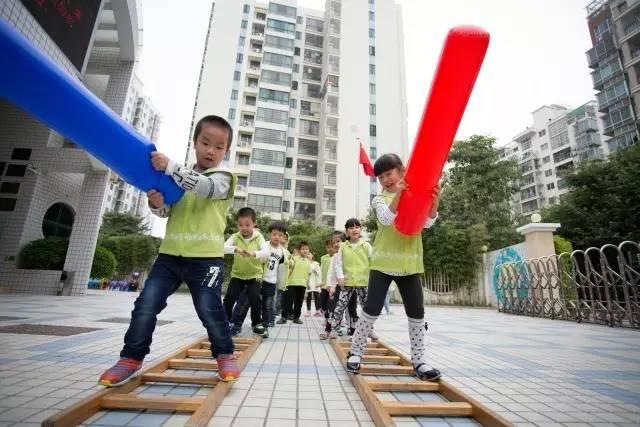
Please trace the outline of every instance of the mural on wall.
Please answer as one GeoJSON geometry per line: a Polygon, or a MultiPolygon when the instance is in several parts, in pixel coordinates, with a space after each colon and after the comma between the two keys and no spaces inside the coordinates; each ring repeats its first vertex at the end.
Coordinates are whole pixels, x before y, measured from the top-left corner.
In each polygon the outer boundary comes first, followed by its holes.
{"type": "MultiPolygon", "coordinates": [[[[499,266],[506,263],[517,263],[525,260],[525,243],[521,243],[494,251],[487,254],[487,267],[485,271],[485,293],[488,302],[492,305],[497,306],[499,301],[504,301],[504,296],[499,287],[499,274],[500,270],[499,266]]],[[[526,297],[528,293],[528,274],[523,264],[520,276],[521,280],[519,284],[524,285],[518,289],[519,296],[526,297]]]]}

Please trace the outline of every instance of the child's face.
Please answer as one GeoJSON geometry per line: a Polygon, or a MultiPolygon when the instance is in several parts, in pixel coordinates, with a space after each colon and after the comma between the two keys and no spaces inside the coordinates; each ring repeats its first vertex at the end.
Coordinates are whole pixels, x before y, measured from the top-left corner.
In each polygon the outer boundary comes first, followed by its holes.
{"type": "Polygon", "coordinates": [[[293,255],[295,256],[300,254],[300,250],[298,248],[294,248],[293,251],[293,255]]]}
{"type": "Polygon", "coordinates": [[[378,180],[384,190],[391,192],[397,192],[396,185],[404,176],[404,172],[398,168],[395,168],[382,173],[378,176],[378,180]]]}
{"type": "Polygon", "coordinates": [[[239,217],[237,220],[237,224],[239,232],[240,232],[243,237],[250,237],[253,235],[254,227],[254,223],[251,217],[239,217]]]}
{"type": "Polygon", "coordinates": [[[337,253],[339,251],[340,245],[342,241],[340,237],[338,236],[334,236],[331,245],[331,253],[332,255],[337,253]]]}
{"type": "Polygon", "coordinates": [[[222,161],[227,151],[228,134],[226,130],[218,126],[215,126],[209,123],[204,123],[194,145],[196,157],[197,166],[202,169],[208,169],[218,166],[222,161]]]}
{"type": "Polygon", "coordinates": [[[274,246],[278,246],[283,243],[284,239],[284,234],[282,231],[273,229],[271,232],[270,239],[270,243],[274,246]]]}
{"type": "Polygon", "coordinates": [[[310,251],[307,255],[307,259],[310,259],[308,260],[313,261],[313,255],[310,251]]]}
{"type": "Polygon", "coordinates": [[[302,246],[301,248],[300,246],[299,252],[300,256],[304,258],[307,258],[310,250],[308,246],[302,246]]]}
{"type": "Polygon", "coordinates": [[[348,236],[350,240],[356,240],[360,238],[361,231],[361,227],[356,225],[352,227],[351,227],[346,230],[347,236],[348,236]]]}

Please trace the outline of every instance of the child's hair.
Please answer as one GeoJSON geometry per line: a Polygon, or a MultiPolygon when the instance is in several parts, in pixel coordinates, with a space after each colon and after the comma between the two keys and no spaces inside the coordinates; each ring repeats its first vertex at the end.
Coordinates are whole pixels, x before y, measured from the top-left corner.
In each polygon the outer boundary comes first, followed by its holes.
{"type": "Polygon", "coordinates": [[[329,246],[332,245],[334,237],[334,235],[332,234],[325,239],[325,246],[329,246]]]}
{"type": "Polygon", "coordinates": [[[248,207],[243,207],[238,211],[237,215],[237,219],[244,218],[251,218],[252,222],[256,223],[256,213],[252,208],[248,207]]]}
{"type": "Polygon", "coordinates": [[[338,237],[339,237],[342,242],[345,242],[347,239],[346,235],[344,232],[337,230],[335,230],[332,234],[331,236],[332,238],[337,236],[338,237]]]}
{"type": "Polygon", "coordinates": [[[194,143],[196,143],[197,139],[201,132],[202,128],[205,123],[221,128],[227,132],[227,150],[229,150],[232,142],[233,136],[233,130],[231,126],[228,121],[221,117],[216,115],[208,115],[201,118],[197,123],[194,130],[193,139],[194,143]]]}
{"type": "Polygon", "coordinates": [[[345,230],[347,230],[354,227],[361,227],[361,225],[360,221],[356,218],[350,218],[346,221],[345,226],[345,230]]]}
{"type": "Polygon", "coordinates": [[[304,241],[302,241],[297,245],[297,249],[301,249],[304,246],[310,247],[309,243],[308,242],[303,240],[304,241]]]}
{"type": "Polygon", "coordinates": [[[287,232],[287,228],[285,224],[282,222],[276,221],[271,223],[268,229],[269,232],[276,230],[281,232],[285,234],[286,236],[287,232]]]}
{"type": "Polygon", "coordinates": [[[402,161],[398,155],[394,153],[389,153],[381,156],[375,161],[374,168],[374,173],[376,177],[390,170],[395,169],[404,170],[404,166],[402,161]]]}

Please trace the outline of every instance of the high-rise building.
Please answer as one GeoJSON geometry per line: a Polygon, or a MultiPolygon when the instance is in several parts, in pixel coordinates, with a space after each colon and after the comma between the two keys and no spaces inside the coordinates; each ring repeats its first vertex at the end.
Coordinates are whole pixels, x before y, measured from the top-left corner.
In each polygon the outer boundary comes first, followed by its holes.
{"type": "MultiPolygon", "coordinates": [[[[140,134],[156,144],[159,135],[159,131],[162,120],[161,116],[148,97],[143,94],[143,85],[138,76],[134,74],[130,85],[122,115],[123,119],[133,126],[140,134]]],[[[126,213],[142,217],[151,230],[153,226],[154,218],[148,206],[146,194],[129,184],[111,170],[109,185],[105,194],[104,212],[126,213]]]]}
{"type": "Polygon", "coordinates": [[[529,215],[557,202],[569,190],[564,175],[573,170],[577,163],[587,160],[602,159],[608,155],[607,137],[603,135],[603,121],[597,111],[596,101],[591,101],[573,110],[559,105],[545,105],[532,112],[533,124],[515,136],[511,142],[500,148],[500,159],[517,160],[521,178],[518,183],[519,190],[513,197],[511,205],[514,216],[529,215]]]}
{"type": "MultiPolygon", "coordinates": [[[[313,219],[320,223],[341,228],[347,218],[366,216],[370,195],[377,192],[376,184],[364,175],[358,163],[360,141],[373,159],[382,153],[395,152],[406,160],[408,153],[406,95],[401,10],[394,0],[345,1],[327,0],[324,11],[299,7],[295,1],[283,0],[265,3],[256,1],[218,0],[212,8],[194,111],[192,127],[199,118],[209,114],[216,114],[228,118],[234,129],[234,141],[228,156],[229,165],[239,177],[233,207],[250,206],[275,218],[313,219]]],[[[188,150],[186,162],[194,162],[192,150],[188,150]]]]}
{"type": "Polygon", "coordinates": [[[594,88],[597,92],[598,110],[603,113],[604,134],[610,137],[608,143],[611,151],[638,142],[639,132],[640,96],[640,0],[593,0],[587,5],[588,25],[593,47],[587,51],[588,64],[592,71],[594,88]]]}

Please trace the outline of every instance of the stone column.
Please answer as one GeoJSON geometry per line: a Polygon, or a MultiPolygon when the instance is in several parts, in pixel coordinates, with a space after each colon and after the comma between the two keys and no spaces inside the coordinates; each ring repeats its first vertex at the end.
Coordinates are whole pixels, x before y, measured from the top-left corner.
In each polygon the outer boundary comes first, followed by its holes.
{"type": "MultiPolygon", "coordinates": [[[[534,222],[517,228],[516,231],[525,237],[525,259],[530,260],[555,255],[555,249],[553,239],[553,233],[562,225],[558,223],[543,223],[534,222]]],[[[550,262],[545,264],[555,276],[548,277],[549,295],[553,300],[559,298],[558,284],[555,278],[557,275],[557,263],[550,262]]],[[[542,300],[544,296],[540,287],[535,287],[534,294],[536,300],[542,300]]]]}

